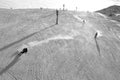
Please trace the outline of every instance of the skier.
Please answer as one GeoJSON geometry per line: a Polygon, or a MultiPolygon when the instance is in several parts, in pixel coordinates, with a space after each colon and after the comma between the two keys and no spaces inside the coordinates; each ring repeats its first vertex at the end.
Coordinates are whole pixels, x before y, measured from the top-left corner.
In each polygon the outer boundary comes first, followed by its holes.
{"type": "Polygon", "coordinates": [[[26,47],[24,48],[23,49],[21,52],[20,51],[18,55],[20,56],[25,53],[25,55],[28,51],[28,49],[26,47]]]}
{"type": "Polygon", "coordinates": [[[98,32],[96,32],[94,38],[96,39],[98,36],[98,32]]]}
{"type": "Polygon", "coordinates": [[[94,37],[96,45],[99,55],[100,56],[101,56],[100,49],[100,47],[97,40],[98,37],[102,36],[102,32],[98,31],[94,34],[96,35],[94,37]]]}

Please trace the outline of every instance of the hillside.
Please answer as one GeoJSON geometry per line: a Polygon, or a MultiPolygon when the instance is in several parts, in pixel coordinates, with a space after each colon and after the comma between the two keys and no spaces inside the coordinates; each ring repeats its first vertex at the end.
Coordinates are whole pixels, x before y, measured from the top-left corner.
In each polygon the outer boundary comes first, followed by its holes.
{"type": "Polygon", "coordinates": [[[101,10],[95,11],[101,13],[111,18],[112,19],[120,22],[120,6],[116,5],[115,5],[108,7],[101,10]]]}
{"type": "Polygon", "coordinates": [[[56,17],[55,10],[45,9],[12,9],[1,9],[0,12],[0,48],[0,80],[119,80],[120,78],[120,27],[120,23],[111,21],[109,18],[106,18],[101,15],[97,13],[84,12],[64,11],[59,11],[59,23],[57,26],[55,23],[56,17]],[[27,53],[20,56],[18,55],[18,51],[24,48],[24,47],[28,48],[28,52],[27,53]]]}

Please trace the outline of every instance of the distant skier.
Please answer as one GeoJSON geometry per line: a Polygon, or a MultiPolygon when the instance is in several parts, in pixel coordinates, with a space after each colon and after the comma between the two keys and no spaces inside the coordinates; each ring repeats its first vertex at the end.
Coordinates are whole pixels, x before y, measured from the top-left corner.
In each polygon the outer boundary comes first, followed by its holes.
{"type": "Polygon", "coordinates": [[[94,38],[96,39],[98,36],[98,32],[96,32],[94,38]]]}
{"type": "Polygon", "coordinates": [[[83,20],[83,23],[85,23],[85,20],[83,20]]]}
{"type": "Polygon", "coordinates": [[[23,54],[28,52],[28,49],[26,48],[22,48],[24,49],[20,52],[19,53],[18,55],[21,56],[23,54]]]}
{"type": "Polygon", "coordinates": [[[96,39],[98,37],[102,36],[102,32],[98,30],[97,30],[94,37],[96,39]]]}
{"type": "Polygon", "coordinates": [[[58,18],[59,12],[60,11],[56,10],[56,24],[58,24],[58,18]]]}
{"type": "Polygon", "coordinates": [[[19,50],[18,50],[13,54],[16,55],[15,58],[7,66],[5,66],[5,68],[4,68],[0,71],[0,76],[9,70],[12,67],[19,61],[22,54],[27,53],[28,52],[28,48],[26,47],[22,49],[22,51],[19,52],[19,50]],[[17,55],[16,54],[17,54],[17,55]]]}
{"type": "Polygon", "coordinates": [[[98,37],[102,36],[102,33],[99,31],[98,30],[95,34],[94,38],[95,40],[96,45],[99,55],[100,56],[101,56],[100,52],[100,48],[98,43],[97,40],[98,37]]]}

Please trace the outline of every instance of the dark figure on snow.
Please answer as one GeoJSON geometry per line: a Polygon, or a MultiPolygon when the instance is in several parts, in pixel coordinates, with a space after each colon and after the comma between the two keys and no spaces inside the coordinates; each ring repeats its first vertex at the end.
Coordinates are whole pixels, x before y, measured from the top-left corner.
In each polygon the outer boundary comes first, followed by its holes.
{"type": "Polygon", "coordinates": [[[23,54],[28,52],[28,49],[27,48],[23,48],[23,50],[17,55],[21,56],[23,54]]]}
{"type": "Polygon", "coordinates": [[[96,32],[94,38],[96,39],[98,36],[98,32],[96,32]]]}
{"type": "Polygon", "coordinates": [[[58,24],[58,18],[59,12],[60,11],[56,10],[56,24],[58,24]]]}

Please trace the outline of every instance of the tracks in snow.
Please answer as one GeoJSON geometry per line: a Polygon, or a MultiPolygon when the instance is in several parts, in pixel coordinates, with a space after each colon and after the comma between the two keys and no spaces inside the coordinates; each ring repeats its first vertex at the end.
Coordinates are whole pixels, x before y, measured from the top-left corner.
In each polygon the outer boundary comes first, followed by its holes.
{"type": "Polygon", "coordinates": [[[19,49],[18,47],[18,51],[20,51],[24,48],[32,49],[32,48],[36,46],[40,46],[45,43],[49,43],[49,41],[58,40],[64,40],[62,39],[67,40],[74,39],[75,36],[79,35],[79,32],[75,30],[71,30],[71,32],[65,35],[60,34],[56,36],[51,37],[40,41],[32,41],[22,45],[19,49]]]}

